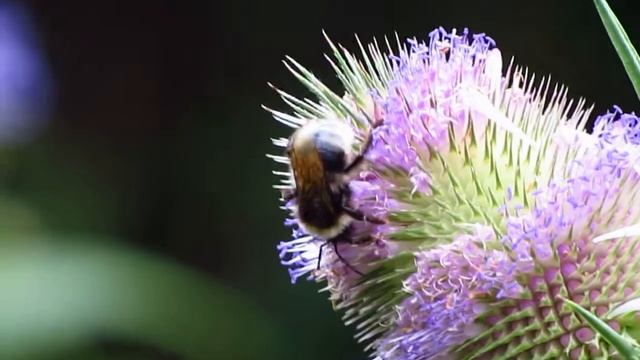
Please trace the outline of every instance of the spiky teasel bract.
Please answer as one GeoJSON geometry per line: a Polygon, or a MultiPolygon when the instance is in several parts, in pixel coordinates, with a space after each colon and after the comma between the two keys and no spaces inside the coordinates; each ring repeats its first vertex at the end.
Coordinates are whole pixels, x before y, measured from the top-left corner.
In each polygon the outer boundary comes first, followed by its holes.
{"type": "MultiPolygon", "coordinates": [[[[565,297],[600,315],[639,295],[640,253],[637,236],[620,241],[593,242],[593,237],[640,222],[640,176],[636,170],[640,153],[640,123],[635,115],[623,114],[619,109],[598,118],[592,135],[583,130],[591,109],[584,109],[584,101],[573,102],[567,99],[567,90],[545,78],[538,81],[523,68],[511,64],[503,75],[502,58],[492,39],[484,35],[438,29],[429,34],[428,43],[410,39],[393,50],[387,41],[385,55],[376,42],[361,48],[360,58],[330,42],[334,58],[328,58],[346,92],[338,96],[293,59],[284,62],[294,75],[317,96],[317,101],[300,99],[276,89],[292,110],[291,114],[270,110],[276,119],[294,128],[312,119],[339,119],[350,125],[362,139],[376,117],[383,117],[383,125],[375,130],[367,165],[350,184],[353,203],[364,212],[388,219],[386,224],[362,228],[371,240],[361,243],[339,243],[338,250],[347,263],[340,261],[332,249],[326,248],[320,268],[316,270],[318,251],[324,240],[310,237],[300,229],[294,216],[285,222],[293,229],[293,239],[278,246],[283,264],[288,267],[293,282],[303,276],[325,283],[335,307],[344,312],[345,324],[355,324],[358,337],[378,359],[478,359],[607,358],[615,352],[561,301],[565,297]],[[366,274],[361,277],[350,266],[366,274]]],[[[283,188],[293,187],[289,173],[281,170],[283,188]]],[[[288,139],[274,139],[274,145],[285,147],[288,139]]],[[[278,162],[287,165],[287,157],[272,156],[278,162]]],[[[296,206],[293,200],[284,206],[291,211],[296,206]]],[[[624,332],[624,327],[612,320],[612,326],[624,332]]]]}

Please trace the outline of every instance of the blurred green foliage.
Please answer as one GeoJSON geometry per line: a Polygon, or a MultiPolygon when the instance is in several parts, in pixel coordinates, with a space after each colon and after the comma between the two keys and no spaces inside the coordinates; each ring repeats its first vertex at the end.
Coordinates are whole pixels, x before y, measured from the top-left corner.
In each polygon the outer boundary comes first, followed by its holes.
{"type": "Polygon", "coordinates": [[[284,340],[282,331],[261,311],[252,303],[233,291],[200,274],[168,261],[118,244],[114,240],[66,236],[57,239],[33,235],[19,239],[21,243],[5,246],[0,257],[0,359],[70,358],[69,352],[101,340],[126,339],[157,347],[193,359],[225,358],[234,359],[281,359],[284,340]]]}

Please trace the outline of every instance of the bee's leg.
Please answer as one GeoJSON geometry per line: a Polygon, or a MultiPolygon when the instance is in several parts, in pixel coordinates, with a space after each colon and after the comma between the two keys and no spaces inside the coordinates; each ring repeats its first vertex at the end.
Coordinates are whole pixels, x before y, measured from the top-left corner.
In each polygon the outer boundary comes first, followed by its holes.
{"type": "Polygon", "coordinates": [[[361,276],[364,276],[364,274],[353,266],[347,261],[343,258],[338,249],[338,242],[340,241],[341,235],[338,235],[338,236],[330,240],[325,243],[326,244],[330,242],[333,244],[334,250],[334,251],[337,256],[348,268],[361,276]]]}
{"type": "Polygon", "coordinates": [[[345,205],[342,206],[343,210],[350,216],[354,219],[360,221],[367,222],[375,224],[384,224],[387,222],[384,220],[373,216],[369,216],[365,215],[361,210],[355,209],[345,205]]]}
{"type": "Polygon", "coordinates": [[[360,152],[353,160],[350,164],[348,164],[344,170],[345,174],[351,171],[360,165],[364,160],[366,154],[370,148],[372,144],[373,136],[373,130],[382,124],[382,120],[378,120],[372,124],[372,126],[368,133],[360,152]]]}
{"type": "Polygon", "coordinates": [[[336,255],[340,261],[346,265],[349,269],[363,277],[365,275],[349,263],[340,253],[338,247],[338,243],[352,243],[351,239],[349,238],[350,232],[350,228],[348,228],[340,234],[328,240],[320,246],[319,251],[318,261],[317,268],[319,269],[323,250],[326,245],[332,244],[336,255]]]}
{"type": "Polygon", "coordinates": [[[327,241],[320,246],[319,251],[318,257],[316,270],[319,270],[320,268],[323,251],[326,245],[330,243],[327,241]]]}

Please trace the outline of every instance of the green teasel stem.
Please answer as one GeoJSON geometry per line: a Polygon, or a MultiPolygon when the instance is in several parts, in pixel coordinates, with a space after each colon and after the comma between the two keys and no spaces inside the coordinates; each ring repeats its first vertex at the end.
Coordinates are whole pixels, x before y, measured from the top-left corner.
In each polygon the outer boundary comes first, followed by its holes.
{"type": "Polygon", "coordinates": [[[623,27],[605,0],[594,0],[595,5],[605,28],[620,58],[638,97],[640,98],[640,57],[631,42],[623,27]]]}

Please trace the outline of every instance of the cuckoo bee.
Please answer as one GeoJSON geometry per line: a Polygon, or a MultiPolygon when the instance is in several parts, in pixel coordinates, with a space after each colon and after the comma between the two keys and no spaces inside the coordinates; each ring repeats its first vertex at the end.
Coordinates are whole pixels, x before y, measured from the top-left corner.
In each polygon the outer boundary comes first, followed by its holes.
{"type": "Polygon", "coordinates": [[[286,152],[290,162],[290,167],[296,187],[284,196],[285,200],[296,199],[295,214],[301,227],[308,233],[326,241],[319,249],[318,264],[319,268],[324,245],[332,244],[339,259],[355,272],[362,274],[342,258],[336,245],[340,242],[352,242],[348,233],[351,225],[355,221],[362,221],[382,225],[383,220],[365,214],[350,204],[351,196],[349,182],[365,160],[365,156],[372,143],[373,129],[383,122],[377,120],[371,127],[359,151],[354,153],[353,148],[355,137],[353,130],[345,123],[335,120],[311,120],[295,131],[289,140],[286,152]]]}

